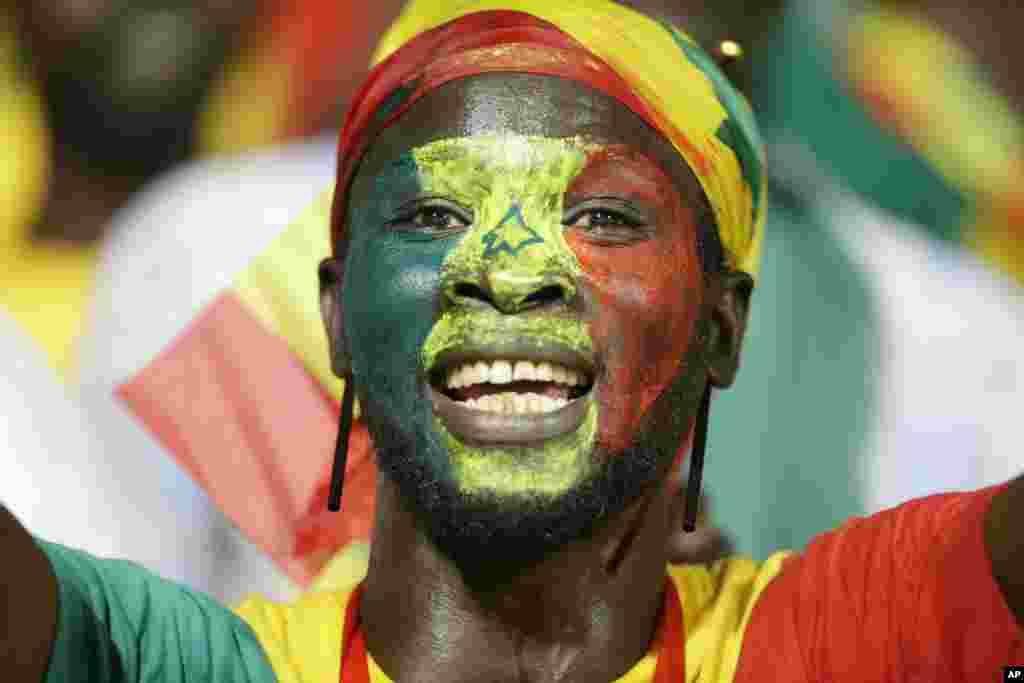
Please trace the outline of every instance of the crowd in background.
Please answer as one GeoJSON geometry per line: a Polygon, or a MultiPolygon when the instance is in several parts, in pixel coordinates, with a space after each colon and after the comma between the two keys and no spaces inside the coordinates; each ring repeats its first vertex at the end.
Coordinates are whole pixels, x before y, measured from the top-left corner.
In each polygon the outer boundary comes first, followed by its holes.
{"type": "MultiPolygon", "coordinates": [[[[326,346],[316,318],[315,261],[326,250],[326,223],[294,220],[324,201],[335,171],[334,145],[347,100],[368,70],[375,40],[403,8],[400,0],[374,2],[247,0],[127,3],[120,0],[32,0],[0,15],[0,125],[6,145],[0,156],[0,342],[10,363],[0,393],[0,497],[35,533],[104,555],[124,557],[232,601],[251,589],[284,597],[366,557],[318,558],[319,578],[298,571],[264,542],[267,536],[252,506],[276,504],[232,485],[233,460],[219,451],[184,458],[121,402],[118,391],[230,286],[267,245],[285,240],[308,269],[309,282],[285,278],[272,268],[245,286],[279,320],[290,315],[291,345],[330,399],[338,394],[325,369],[326,346]]],[[[780,1],[623,0],[627,4],[686,27],[749,94],[768,150],[771,204],[762,266],[738,384],[715,398],[705,479],[714,514],[706,522],[723,530],[733,548],[761,559],[778,547],[797,547],[844,520],[925,494],[1001,482],[1024,470],[1024,428],[1017,415],[1024,392],[1024,127],[1024,54],[1005,27],[1024,24],[1021,10],[995,3],[780,1]]],[[[318,474],[283,474],[302,483],[301,508],[322,506],[318,474]]],[[[331,534],[323,517],[296,513],[296,538],[331,534]]]]}

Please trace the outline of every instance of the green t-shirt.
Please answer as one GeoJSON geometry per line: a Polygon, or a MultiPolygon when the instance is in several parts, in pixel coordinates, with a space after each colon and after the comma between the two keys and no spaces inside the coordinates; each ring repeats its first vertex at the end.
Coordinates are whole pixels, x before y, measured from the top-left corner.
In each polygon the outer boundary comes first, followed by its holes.
{"type": "Polygon", "coordinates": [[[59,620],[46,683],[104,682],[203,683],[274,683],[277,679],[253,631],[241,618],[211,598],[165,580],[134,563],[117,560],[101,560],[87,554],[37,539],[37,543],[50,560],[59,586],[59,620]]]}

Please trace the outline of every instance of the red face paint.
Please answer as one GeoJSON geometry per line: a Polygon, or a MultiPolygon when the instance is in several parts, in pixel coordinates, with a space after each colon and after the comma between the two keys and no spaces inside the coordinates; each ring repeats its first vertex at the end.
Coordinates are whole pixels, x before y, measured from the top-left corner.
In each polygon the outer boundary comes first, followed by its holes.
{"type": "Polygon", "coordinates": [[[566,208],[589,198],[612,197],[629,200],[641,206],[649,219],[650,237],[631,243],[616,246],[594,242],[583,230],[567,229],[564,236],[582,266],[590,329],[598,356],[604,360],[604,376],[600,377],[598,443],[615,453],[631,445],[643,417],[655,400],[679,374],[690,370],[682,365],[690,345],[703,296],[703,276],[697,248],[695,212],[685,204],[672,179],[652,160],[623,146],[613,146],[594,154],[568,190],[566,208]]]}

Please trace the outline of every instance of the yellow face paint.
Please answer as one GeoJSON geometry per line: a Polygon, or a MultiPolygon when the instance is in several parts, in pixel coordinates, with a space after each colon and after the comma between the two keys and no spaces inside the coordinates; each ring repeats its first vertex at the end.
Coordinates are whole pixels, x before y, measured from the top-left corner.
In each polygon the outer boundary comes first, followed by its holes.
{"type": "MultiPolygon", "coordinates": [[[[486,277],[494,308],[459,307],[442,313],[422,347],[423,368],[432,368],[440,353],[470,345],[492,344],[510,340],[539,346],[556,344],[586,355],[593,353],[593,343],[582,320],[549,316],[510,316],[536,288],[536,282],[555,278],[570,288],[581,273],[581,266],[563,236],[564,197],[570,184],[583,168],[590,152],[600,148],[577,140],[507,135],[440,140],[413,151],[424,197],[437,197],[454,202],[472,212],[473,222],[444,261],[441,271],[442,282],[478,281],[486,277]]],[[[449,452],[455,485],[465,493],[481,492],[528,497],[554,497],[569,490],[588,474],[597,431],[597,403],[591,402],[580,428],[531,447],[506,448],[473,446],[462,442],[435,416],[435,426],[449,452]]]]}

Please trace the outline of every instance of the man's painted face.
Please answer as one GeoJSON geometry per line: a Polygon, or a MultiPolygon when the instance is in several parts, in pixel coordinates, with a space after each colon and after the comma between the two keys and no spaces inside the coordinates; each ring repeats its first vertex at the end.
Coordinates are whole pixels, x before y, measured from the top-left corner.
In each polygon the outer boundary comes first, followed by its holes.
{"type": "MultiPolygon", "coordinates": [[[[623,141],[629,133],[602,130],[601,107],[592,104],[583,135],[564,136],[559,125],[546,136],[531,125],[489,125],[452,135],[387,145],[393,153],[361,170],[349,207],[349,228],[342,309],[353,373],[379,452],[401,442],[403,467],[417,469],[417,482],[449,491],[453,497],[515,507],[555,507],[606,477],[609,469],[631,470],[630,459],[643,447],[662,454],[646,461],[663,469],[679,447],[686,428],[662,398],[689,385],[705,371],[688,351],[697,332],[703,289],[694,216],[672,179],[648,154],[623,141]]],[[[555,80],[556,88],[582,90],[574,84],[555,80]]]]}

